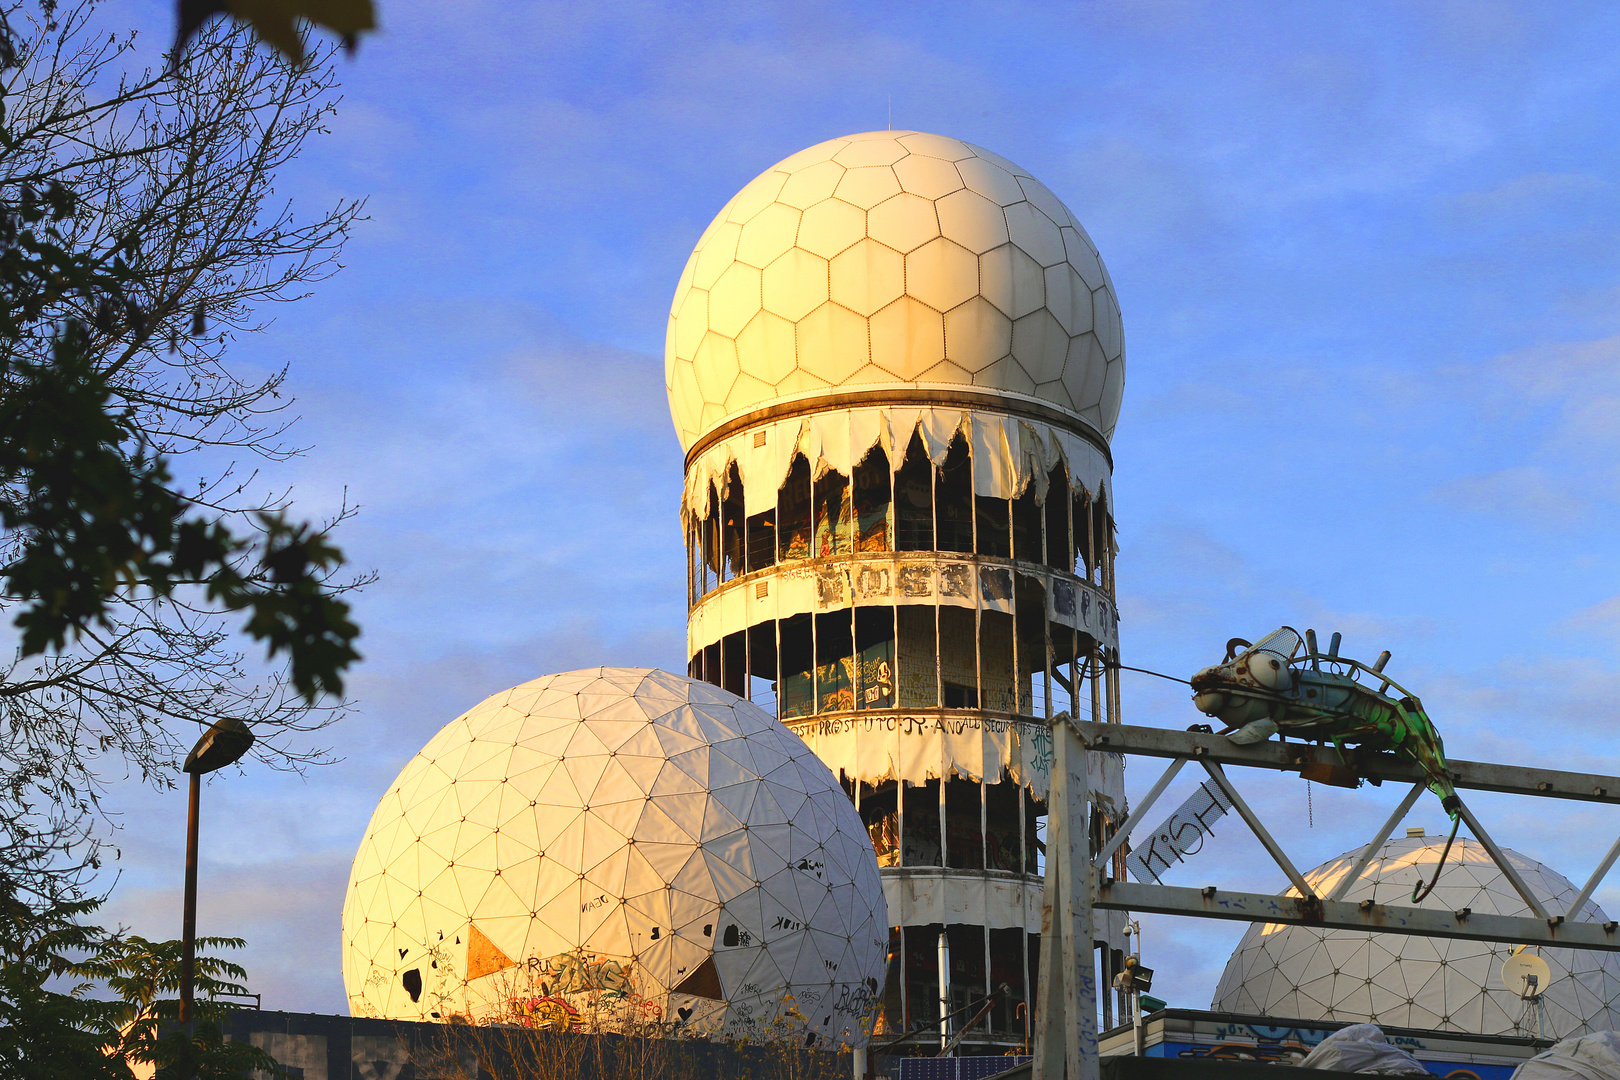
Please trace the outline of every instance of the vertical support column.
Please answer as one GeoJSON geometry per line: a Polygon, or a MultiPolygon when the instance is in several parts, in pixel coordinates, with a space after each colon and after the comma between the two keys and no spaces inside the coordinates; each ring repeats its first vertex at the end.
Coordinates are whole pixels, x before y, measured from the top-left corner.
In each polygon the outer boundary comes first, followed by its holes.
{"type": "Polygon", "coordinates": [[[1052,725],[1053,755],[1038,991],[1032,1080],[1099,1080],[1096,1021],[1097,991],[1094,960],[1093,873],[1089,860],[1088,821],[1087,750],[1066,718],[1052,725]]]}
{"type": "Polygon", "coordinates": [[[942,1052],[948,1047],[953,1026],[947,1018],[951,1010],[950,984],[949,979],[950,950],[947,930],[943,929],[939,934],[938,943],[937,960],[939,987],[939,1014],[941,1019],[939,1037],[942,1052]]]}

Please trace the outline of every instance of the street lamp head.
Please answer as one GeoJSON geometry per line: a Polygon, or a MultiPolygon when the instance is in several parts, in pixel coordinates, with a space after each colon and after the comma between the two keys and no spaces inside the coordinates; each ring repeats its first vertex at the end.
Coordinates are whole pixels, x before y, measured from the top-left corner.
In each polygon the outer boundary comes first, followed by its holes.
{"type": "Polygon", "coordinates": [[[246,724],[234,718],[228,718],[216,722],[206,731],[193,748],[181,768],[187,773],[202,774],[210,773],[233,763],[242,757],[253,744],[255,737],[246,724]]]}

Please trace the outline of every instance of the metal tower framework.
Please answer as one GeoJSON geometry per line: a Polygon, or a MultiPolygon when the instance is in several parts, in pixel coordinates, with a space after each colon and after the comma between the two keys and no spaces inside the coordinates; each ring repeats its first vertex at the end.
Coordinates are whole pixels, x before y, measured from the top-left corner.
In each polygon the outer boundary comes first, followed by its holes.
{"type": "MultiPolygon", "coordinates": [[[[1092,957],[1095,908],[1265,923],[1272,923],[1620,952],[1620,924],[1574,921],[1620,855],[1620,838],[1612,845],[1565,913],[1548,912],[1465,802],[1461,818],[1534,915],[1519,917],[1342,900],[1427,786],[1421,770],[1390,755],[1329,747],[1274,741],[1240,747],[1221,735],[1149,727],[1079,721],[1062,714],[1053,718],[1053,763],[1032,1080],[1097,1080],[1099,1073],[1096,1020],[1098,986],[1092,957]],[[1187,763],[1196,762],[1217,785],[1300,895],[1290,896],[1121,881],[1108,877],[1109,862],[1187,763]],[[1410,790],[1362,850],[1354,865],[1326,894],[1318,896],[1226,774],[1227,765],[1285,771],[1350,769],[1363,780],[1411,784],[1410,790]],[[1087,753],[1093,751],[1170,759],[1168,767],[1101,850],[1091,853],[1088,841],[1087,753]]],[[[1455,788],[1620,805],[1620,777],[1454,760],[1448,768],[1455,788]]]]}

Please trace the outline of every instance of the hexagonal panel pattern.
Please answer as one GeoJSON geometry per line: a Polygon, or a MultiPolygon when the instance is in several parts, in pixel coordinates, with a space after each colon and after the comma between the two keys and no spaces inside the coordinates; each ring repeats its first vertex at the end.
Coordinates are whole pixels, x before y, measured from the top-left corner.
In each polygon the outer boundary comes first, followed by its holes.
{"type": "MultiPolygon", "coordinates": [[[[1513,945],[1269,924],[1249,927],[1224,970],[1211,1008],[1220,1011],[1314,1020],[1353,1021],[1490,1035],[1525,1034],[1530,1019],[1518,994],[1501,984],[1500,970],[1513,945]]],[[[1612,953],[1565,949],[1539,949],[1554,977],[1542,996],[1546,1037],[1553,1039],[1620,1026],[1620,957],[1612,953]]],[[[1518,916],[1530,915],[1528,907],[1479,842],[1459,837],[1447,858],[1436,887],[1419,906],[1518,916]]],[[[1432,879],[1445,840],[1431,835],[1388,842],[1344,900],[1409,905],[1416,878],[1432,879]]],[[[1554,870],[1511,850],[1505,853],[1548,912],[1563,913],[1577,896],[1578,889],[1554,870]]],[[[1326,863],[1305,875],[1319,894],[1325,894],[1359,857],[1359,849],[1326,863]]],[[[1578,918],[1602,922],[1608,917],[1591,901],[1578,918]]]]}
{"type": "Polygon", "coordinates": [[[651,669],[601,668],[548,676],[491,697],[447,725],[407,764],[377,806],[355,859],[343,909],[343,971],[353,1014],[413,1020],[460,1017],[607,1031],[658,1025],[668,1034],[860,1044],[885,965],[888,917],[871,841],[839,783],[802,740],[756,706],[709,684],[651,669]]]}
{"type": "Polygon", "coordinates": [[[1097,250],[1059,198],[1018,166],[980,147],[944,136],[905,130],[843,136],[796,153],[756,178],[729,201],[700,239],[683,272],[671,307],[666,349],[666,385],[677,434],[685,450],[726,419],[781,398],[847,389],[967,383],[1034,398],[1058,407],[1112,437],[1124,386],[1124,344],[1117,300],[1097,250]],[[714,335],[736,342],[735,351],[720,347],[714,335]]]}

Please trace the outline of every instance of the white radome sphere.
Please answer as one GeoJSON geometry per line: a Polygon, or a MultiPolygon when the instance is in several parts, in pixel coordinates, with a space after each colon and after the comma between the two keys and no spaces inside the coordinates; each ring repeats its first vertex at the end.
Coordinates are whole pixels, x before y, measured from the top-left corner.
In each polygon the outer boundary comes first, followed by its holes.
{"type": "Polygon", "coordinates": [[[974,387],[1029,399],[1079,418],[1109,439],[1115,427],[1124,385],[1124,343],[1119,310],[1107,269],[1079,221],[1049,189],[1007,159],[955,138],[910,131],[877,131],[829,140],[790,156],[757,177],[728,202],[699,239],[676,287],[666,337],[666,382],[674,423],[684,451],[724,421],[759,408],[809,395],[900,387],[974,387]]]}
{"type": "Polygon", "coordinates": [[[861,1045],[885,968],[888,922],[875,855],[857,814],[835,778],[798,737],[756,706],[710,684],[652,669],[600,668],[548,676],[491,697],[446,726],[409,762],[378,805],[355,858],[343,912],[343,977],[354,1015],[416,1020],[467,1018],[616,1031],[654,1020],[670,1033],[861,1045]]]}
{"type": "MultiPolygon", "coordinates": [[[[1514,1035],[1526,1015],[1519,995],[1502,984],[1500,972],[1512,944],[1258,923],[1247,930],[1225,968],[1211,1007],[1217,1011],[1291,1019],[1349,1021],[1490,1035],[1514,1035]]],[[[1544,1029],[1551,1040],[1620,1026],[1620,957],[1608,952],[1550,948],[1538,950],[1554,975],[1543,995],[1544,1029]]],[[[1456,839],[1434,890],[1421,902],[1422,907],[1516,916],[1532,913],[1477,840],[1456,839]]],[[[1400,838],[1386,844],[1344,900],[1409,905],[1416,879],[1432,880],[1445,837],[1400,838]]],[[[1564,912],[1579,892],[1562,874],[1508,849],[1507,857],[1548,912],[1564,912]]],[[[1360,855],[1357,849],[1306,874],[1313,887],[1325,894],[1360,855]]],[[[1608,917],[1590,900],[1579,919],[1603,922],[1608,917]]]]}

